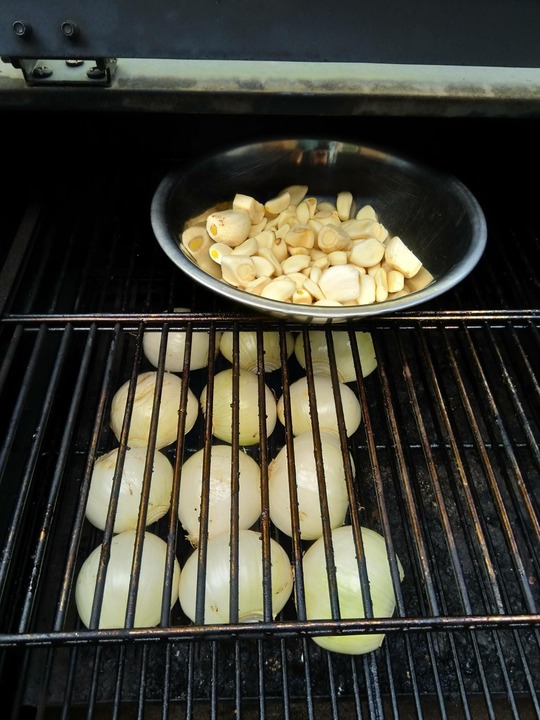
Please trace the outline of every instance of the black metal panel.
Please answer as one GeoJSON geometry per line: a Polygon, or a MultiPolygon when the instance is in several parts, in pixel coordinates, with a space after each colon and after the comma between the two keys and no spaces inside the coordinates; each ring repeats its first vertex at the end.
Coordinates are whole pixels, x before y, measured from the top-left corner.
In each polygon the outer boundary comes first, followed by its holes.
{"type": "Polygon", "coordinates": [[[398,63],[524,67],[539,67],[538,30],[540,26],[540,4],[534,0],[494,0],[490,2],[459,0],[453,2],[421,0],[405,3],[398,0],[343,0],[338,4],[331,0],[307,1],[276,0],[271,3],[254,3],[244,0],[201,0],[194,2],[174,0],[158,0],[150,3],[142,0],[95,0],[91,2],[64,0],[44,3],[37,0],[3,0],[0,27],[0,54],[16,58],[93,58],[97,57],[272,60],[398,63]]]}

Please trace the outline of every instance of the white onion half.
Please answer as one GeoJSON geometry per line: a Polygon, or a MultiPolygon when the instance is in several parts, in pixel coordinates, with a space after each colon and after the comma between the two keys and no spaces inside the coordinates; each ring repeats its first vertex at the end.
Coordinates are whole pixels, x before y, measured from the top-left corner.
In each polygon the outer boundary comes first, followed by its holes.
{"type": "MultiPolygon", "coordinates": [[[[114,536],[111,541],[110,558],[107,569],[103,600],[99,624],[99,628],[124,628],[136,533],[132,531],[127,531],[114,536]]],[[[134,623],[134,627],[154,627],[160,623],[166,562],[167,544],[153,533],[145,532],[134,623]]],[[[89,628],[101,550],[101,545],[93,550],[83,563],[77,577],[75,592],[76,607],[80,617],[85,626],[89,628]]],[[[174,565],[171,600],[171,609],[178,598],[178,585],[180,577],[180,565],[176,559],[174,565]]]]}
{"type": "MultiPolygon", "coordinates": [[[[345,331],[334,331],[332,335],[335,357],[335,362],[340,382],[351,382],[357,379],[349,333],[345,331]]],[[[328,345],[325,331],[309,331],[310,342],[313,371],[318,374],[330,375],[330,364],[328,356],[328,345]]],[[[355,333],[363,378],[367,376],[377,368],[377,361],[371,333],[359,331],[355,333]]],[[[303,335],[301,332],[296,338],[294,352],[299,363],[304,369],[306,365],[303,335]]]]}
{"type": "MultiPolygon", "coordinates": [[[[123,531],[136,529],[143,484],[147,452],[147,447],[133,447],[126,450],[119,491],[117,510],[114,523],[114,532],[118,533],[123,531]]],[[[96,459],[92,473],[86,509],[86,517],[92,525],[103,530],[105,527],[119,450],[115,449],[96,459]]],[[[163,453],[156,451],[153,458],[151,482],[148,500],[146,524],[150,525],[165,515],[169,509],[170,505],[173,477],[173,465],[163,453]]]]}
{"type": "MultiPolygon", "coordinates": [[[[318,425],[321,429],[338,434],[338,421],[332,379],[327,375],[313,375],[318,425]]],[[[308,382],[307,377],[303,377],[291,384],[289,393],[291,408],[291,419],[293,434],[298,435],[311,431],[313,426],[310,410],[308,382]]],[[[359,427],[361,420],[361,406],[357,397],[351,388],[344,383],[339,383],[339,389],[347,436],[351,436],[359,427]]],[[[282,395],[277,404],[277,412],[279,420],[285,425],[284,399],[282,395]]]]}
{"type": "MultiPolygon", "coordinates": [[[[355,545],[351,526],[343,526],[332,531],[332,539],[341,619],[364,619],[365,615],[355,545]]],[[[381,535],[369,528],[362,528],[362,537],[371,597],[373,616],[377,618],[391,618],[394,612],[396,602],[385,541],[381,535]]],[[[303,558],[306,610],[308,620],[325,620],[332,619],[332,615],[329,596],[329,588],[323,539],[319,538],[306,552],[303,558]]],[[[313,636],[314,642],[327,650],[348,654],[364,654],[377,649],[383,642],[385,635],[381,633],[332,636],[313,636]]],[[[397,562],[401,581],[405,575],[398,557],[397,562]]]]}
{"type": "MultiPolygon", "coordinates": [[[[300,534],[302,540],[313,540],[319,538],[322,534],[321,506],[313,435],[309,432],[295,437],[293,441],[294,463],[294,476],[292,481],[296,483],[298,503],[300,534]]],[[[330,526],[334,528],[344,524],[348,507],[348,496],[345,475],[345,469],[340,440],[335,434],[321,431],[322,462],[328,506],[330,526]]],[[[285,445],[270,464],[268,469],[269,489],[269,511],[272,522],[285,534],[292,536],[291,508],[289,490],[288,453],[285,445]]],[[[349,453],[351,468],[354,470],[353,460],[349,453]]]]}
{"type": "MultiPolygon", "coordinates": [[[[262,540],[259,532],[251,530],[241,530],[239,536],[238,585],[239,589],[238,605],[239,609],[239,622],[254,622],[263,620],[263,577],[262,540]]],[[[226,533],[209,538],[208,544],[207,567],[205,577],[205,593],[204,624],[224,624],[230,622],[230,593],[231,589],[230,568],[230,552],[229,535],[226,533]]],[[[273,619],[281,611],[292,594],[293,582],[293,574],[289,558],[283,547],[272,538],[270,542],[271,564],[271,601],[273,619]]],[[[198,557],[196,549],[185,563],[180,580],[179,591],[179,601],[184,612],[194,623],[196,615],[196,600],[198,557]]]]}
{"type": "MultiPolygon", "coordinates": [[[[186,336],[186,331],[169,331],[167,335],[167,345],[164,364],[164,370],[171,372],[183,372],[186,336]]],[[[190,370],[200,369],[208,366],[210,336],[208,331],[193,331],[191,338],[190,370]]],[[[154,367],[158,367],[162,333],[158,331],[146,330],[143,336],[143,351],[147,359],[154,367]]],[[[219,350],[220,332],[216,332],[216,354],[219,350]]],[[[190,312],[189,308],[175,308],[175,312],[180,313],[190,312]]]]}
{"type": "MultiPolygon", "coordinates": [[[[238,333],[239,345],[239,367],[254,373],[258,372],[258,364],[257,333],[253,331],[242,331],[238,333]]],[[[281,367],[280,336],[277,331],[268,331],[262,333],[264,353],[264,372],[271,372],[281,367]]],[[[221,335],[220,352],[228,361],[233,362],[233,342],[234,332],[226,331],[221,335]]],[[[287,359],[292,355],[294,348],[294,335],[290,332],[285,332],[287,359]]]]}
{"type": "MultiPolygon", "coordinates": [[[[228,445],[215,445],[211,447],[209,483],[208,536],[230,531],[231,516],[232,462],[232,448],[228,445]]],[[[198,545],[201,508],[201,492],[203,484],[203,472],[204,450],[199,450],[183,463],[178,508],[178,516],[183,528],[188,533],[187,538],[194,546],[198,545]]],[[[238,529],[249,529],[259,518],[261,511],[260,467],[256,461],[244,452],[240,450],[238,457],[239,488],[238,493],[238,529]]]]}
{"type": "MultiPolygon", "coordinates": [[[[137,379],[133,409],[129,430],[128,445],[133,446],[148,446],[153,406],[158,373],[154,371],[140,373],[137,379]]],[[[176,440],[178,432],[179,412],[182,389],[182,379],[176,375],[165,372],[163,376],[163,381],[156,438],[156,448],[159,449],[171,444],[176,440]]],[[[129,389],[129,381],[126,381],[117,391],[112,399],[110,425],[117,439],[120,440],[129,389]]],[[[185,434],[191,430],[198,416],[198,404],[197,399],[193,392],[188,387],[185,427],[185,434]]]]}
{"type": "MultiPolygon", "coordinates": [[[[258,376],[246,370],[238,370],[238,377],[239,439],[240,445],[248,446],[260,443],[260,431],[259,427],[260,407],[258,392],[258,376]]],[[[231,443],[233,435],[232,421],[233,389],[233,369],[226,369],[216,374],[214,378],[212,413],[212,432],[215,437],[225,442],[231,443]]],[[[276,400],[270,388],[265,384],[266,433],[268,437],[274,431],[277,419],[276,400]]],[[[207,385],[200,395],[201,412],[206,413],[207,385]]]]}

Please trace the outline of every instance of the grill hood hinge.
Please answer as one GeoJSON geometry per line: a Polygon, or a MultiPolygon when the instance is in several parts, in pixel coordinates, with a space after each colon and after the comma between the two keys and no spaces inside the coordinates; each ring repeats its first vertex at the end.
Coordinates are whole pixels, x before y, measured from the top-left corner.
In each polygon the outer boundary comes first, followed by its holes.
{"type": "Polygon", "coordinates": [[[27,85],[31,86],[60,85],[95,85],[105,87],[110,86],[116,69],[117,58],[98,58],[94,60],[72,59],[31,59],[7,57],[2,57],[3,62],[10,63],[16,68],[22,71],[27,85]]]}

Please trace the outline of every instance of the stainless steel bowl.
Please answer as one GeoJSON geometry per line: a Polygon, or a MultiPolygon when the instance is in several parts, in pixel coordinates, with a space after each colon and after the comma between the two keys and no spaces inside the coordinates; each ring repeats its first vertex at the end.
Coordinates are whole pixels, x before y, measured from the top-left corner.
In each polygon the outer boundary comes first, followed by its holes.
{"type": "Polygon", "coordinates": [[[151,207],[151,222],[157,240],[170,259],[195,281],[223,296],[253,310],[283,319],[324,323],[337,322],[405,310],[429,301],[452,288],[470,273],[482,255],[487,237],[485,217],[477,200],[458,179],[406,158],[376,148],[340,141],[320,139],[280,139],[259,142],[228,148],[200,158],[196,163],[168,173],[156,190],[151,207]],[[237,192],[251,195],[262,201],[274,196],[285,187],[294,184],[308,185],[310,195],[334,199],[340,190],[351,190],[357,206],[370,204],[375,207],[383,224],[415,253],[434,277],[434,281],[425,288],[405,296],[370,305],[336,307],[306,306],[266,299],[238,289],[207,274],[180,250],[179,238],[186,221],[217,203],[232,199],[237,192]]]}

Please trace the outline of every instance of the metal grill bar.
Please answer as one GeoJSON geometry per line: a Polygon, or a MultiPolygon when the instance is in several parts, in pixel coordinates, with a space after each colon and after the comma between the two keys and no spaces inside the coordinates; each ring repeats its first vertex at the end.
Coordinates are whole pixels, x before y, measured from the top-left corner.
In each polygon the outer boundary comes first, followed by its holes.
{"type": "MultiPolygon", "coordinates": [[[[412,416],[418,429],[413,434],[418,436],[420,450],[425,458],[428,475],[442,524],[443,536],[448,544],[447,550],[455,580],[466,624],[470,625],[472,620],[468,616],[474,613],[475,604],[469,596],[468,586],[461,567],[463,555],[458,549],[459,545],[454,536],[454,526],[450,518],[451,497],[447,495],[440,484],[437,470],[439,449],[443,449],[449,460],[452,474],[464,464],[458,459],[469,452],[471,447],[468,440],[462,446],[461,433],[455,434],[452,422],[446,413],[447,403],[443,393],[442,370],[432,361],[436,356],[436,349],[439,345],[438,336],[431,331],[416,327],[413,334],[407,331],[383,337],[384,343],[377,349],[381,360],[378,372],[382,379],[381,389],[386,397],[386,419],[393,433],[394,443],[401,439],[402,451],[395,447],[390,453],[402,453],[401,462],[408,468],[417,468],[417,461],[406,459],[408,453],[416,453],[409,437],[410,429],[399,420],[404,410],[400,400],[398,411],[397,398],[402,396],[402,389],[398,389],[399,380],[394,376],[383,377],[387,365],[390,372],[392,365],[386,354],[395,346],[399,352],[394,355],[403,369],[405,384],[404,389],[413,410],[412,416]],[[440,431],[445,440],[431,439],[431,417],[421,411],[426,407],[436,407],[440,414],[438,422],[442,423],[440,431]],[[420,398],[424,383],[437,401],[432,406],[421,404],[420,398]],[[411,338],[414,338],[413,353],[409,355],[411,338]],[[417,360],[422,362],[417,369],[417,360]],[[420,367],[425,378],[419,371],[420,367]]],[[[436,565],[437,551],[433,543],[434,538],[431,528],[431,522],[425,514],[426,507],[420,499],[415,473],[409,479],[405,487],[395,486],[398,493],[406,491],[401,509],[403,522],[414,513],[416,525],[420,538],[415,540],[416,544],[425,554],[425,563],[434,563],[428,584],[430,595],[425,596],[428,604],[421,605],[426,581],[423,566],[415,573],[417,587],[416,594],[424,613],[430,607],[430,597],[434,597],[434,606],[444,619],[448,617],[447,598],[443,580],[436,565]]],[[[374,439],[379,429],[372,424],[373,412],[369,393],[366,389],[366,381],[359,377],[357,383],[364,406],[364,430],[366,442],[365,447],[361,442],[357,452],[370,449],[375,481],[378,473],[381,477],[374,485],[378,490],[378,513],[384,532],[391,542],[393,535],[393,524],[388,516],[387,505],[389,499],[386,484],[381,473],[381,457],[383,463],[382,468],[386,473],[386,450],[376,444],[374,439]]],[[[372,659],[367,658],[362,661],[364,669],[362,682],[355,680],[356,687],[364,686],[367,693],[369,713],[375,714],[380,713],[384,703],[384,692],[381,686],[380,672],[372,659]]],[[[432,679],[429,684],[438,699],[440,711],[444,716],[447,703],[445,687],[438,658],[440,651],[438,637],[426,633],[423,638],[430,661],[432,679]]],[[[503,646],[498,633],[492,632],[490,636],[501,674],[501,681],[504,686],[514,717],[519,717],[518,699],[512,678],[512,673],[506,661],[508,649],[503,646]]],[[[473,717],[466,681],[461,672],[460,659],[460,649],[454,634],[446,637],[449,647],[449,656],[461,701],[464,715],[473,717]]],[[[537,705],[534,672],[530,665],[530,642],[523,644],[520,632],[516,630],[512,633],[518,661],[522,667],[522,676],[534,706],[537,705]]],[[[473,632],[469,641],[485,703],[488,709],[493,707],[490,685],[477,637],[473,632]]],[[[131,666],[125,655],[125,650],[120,645],[115,674],[117,678],[114,688],[112,701],[119,714],[123,699],[123,687],[125,672],[131,672],[131,666]]],[[[411,675],[412,697],[418,697],[419,714],[422,714],[421,692],[416,677],[418,662],[416,648],[410,644],[411,637],[407,635],[403,640],[408,648],[404,656],[411,675]]],[[[496,579],[500,573],[499,569],[493,571],[494,584],[492,588],[493,596],[499,595],[500,600],[499,609],[502,613],[514,607],[514,603],[507,596],[506,590],[496,579]]],[[[470,496],[465,505],[461,505],[461,485],[455,488],[454,499],[459,499],[458,507],[462,507],[461,513],[466,517],[478,512],[479,504],[470,496]]],[[[466,547],[475,553],[481,545],[484,534],[479,530],[482,524],[479,520],[472,525],[477,528],[473,533],[469,532],[466,547]]],[[[328,668],[329,683],[328,692],[335,706],[333,712],[337,712],[339,693],[335,687],[335,670],[330,662],[328,668]]],[[[58,339],[64,341],[59,344],[55,341],[55,346],[70,348],[74,344],[69,340],[80,335],[81,329],[74,330],[72,326],[62,332],[58,339]]],[[[393,677],[391,655],[387,655],[388,667],[384,674],[385,680],[390,686],[391,697],[397,698],[396,685],[399,681],[393,677]]],[[[259,640],[258,651],[259,661],[258,681],[259,695],[266,686],[265,676],[262,672],[264,649],[263,641],[259,640]]],[[[240,669],[243,665],[241,655],[237,655],[236,664],[239,674],[235,683],[237,697],[235,702],[240,705],[244,700],[240,689],[244,683],[240,669]]],[[[103,386],[96,412],[95,428],[99,428],[103,422],[104,395],[108,393],[110,398],[110,390],[103,386]]],[[[99,652],[96,656],[93,685],[96,695],[100,686],[101,664],[99,652]]],[[[83,343],[83,347],[92,348],[97,342],[100,335],[95,326],[88,336],[89,343],[83,343]]],[[[447,357],[452,361],[456,350],[443,332],[443,347],[448,351],[447,357]]],[[[55,473],[58,478],[62,477],[62,469],[66,461],[66,450],[60,456],[55,473]]],[[[62,627],[61,617],[65,623],[66,601],[61,604],[61,614],[54,619],[56,628],[62,627]]],[[[29,620],[32,595],[28,595],[27,603],[28,609],[23,616],[25,620],[20,632],[24,632],[29,620]]],[[[465,380],[461,375],[461,364],[456,370],[457,379],[463,384],[460,394],[462,399],[466,397],[465,380]]],[[[470,416],[477,427],[477,443],[481,432],[476,418],[477,409],[469,405],[470,416]]],[[[59,353],[57,364],[58,374],[65,363],[65,353],[70,350],[64,350],[59,353]]],[[[142,331],[140,326],[136,334],[131,336],[131,341],[135,343],[134,347],[140,346],[142,331]]],[[[67,424],[64,437],[69,438],[73,433],[75,420],[71,419],[67,424]]],[[[403,619],[408,617],[406,599],[401,599],[401,613],[403,619]]],[[[98,708],[99,703],[97,697],[89,696],[90,707],[98,708]]],[[[45,639],[44,634],[26,633],[26,641],[31,637],[45,639]]],[[[53,657],[55,652],[51,649],[50,653],[51,659],[48,672],[53,673],[54,664],[53,657]]],[[[111,344],[106,342],[110,368],[114,353],[110,352],[111,344]]],[[[36,568],[41,565],[43,552],[36,554],[36,568]]],[[[516,536],[516,549],[521,553],[522,541],[516,536]]],[[[463,468],[461,483],[467,483],[467,471],[463,468]]],[[[39,326],[31,331],[36,338],[40,337],[39,326]]],[[[81,371],[83,379],[87,374],[87,368],[83,363],[81,371]]],[[[502,504],[496,506],[507,511],[506,501],[501,500],[502,504]]],[[[114,346],[119,353],[124,343],[115,343],[114,346]]],[[[494,621],[502,627],[503,614],[494,621]]],[[[108,383],[112,378],[109,370],[104,373],[108,383]]],[[[479,553],[478,557],[486,570],[486,561],[479,553]]],[[[138,369],[140,365],[140,360],[134,360],[134,367],[138,369]]],[[[294,623],[288,626],[287,632],[294,631],[294,623]]],[[[495,552],[490,549],[488,557],[495,558],[495,552]]],[[[64,584],[66,591],[70,584],[66,577],[64,584]]],[[[44,397],[43,409],[47,408],[48,403],[44,397]]],[[[536,632],[536,640],[532,642],[538,647],[538,637],[536,632]]],[[[484,601],[485,607],[489,607],[487,596],[484,601]]],[[[53,388],[59,379],[53,377],[53,388]]],[[[80,393],[75,395],[75,408],[80,393]]],[[[488,460],[488,469],[492,468],[491,460],[488,460]]],[[[493,472],[493,482],[499,483],[493,472]]],[[[99,433],[99,429],[92,434],[95,438],[99,433]]],[[[526,594],[522,593],[523,601],[527,600],[526,594]]],[[[356,673],[351,671],[351,677],[355,679],[356,673]]],[[[73,557],[68,565],[73,568],[73,557]]],[[[352,692],[357,694],[362,692],[357,689],[352,692]]],[[[482,444],[486,433],[482,432],[482,444]]],[[[94,446],[100,442],[94,438],[94,446]]],[[[71,636],[63,633],[64,639],[71,636]]],[[[296,562],[301,563],[299,554],[296,562]]],[[[528,414],[524,409],[523,418],[528,414]]],[[[258,355],[262,355],[261,346],[258,355]]],[[[519,461],[516,455],[516,462],[519,466],[519,461]]],[[[166,666],[170,669],[170,660],[166,666]]],[[[82,524],[76,521],[75,526],[82,524]]],[[[91,352],[87,349],[88,357],[91,352]]],[[[451,603],[455,603],[454,596],[451,603]]],[[[534,613],[530,615],[532,621],[534,613]]],[[[274,626],[271,622],[269,628],[274,626]]],[[[167,652],[171,652],[169,646],[167,652]]]]}
{"type": "MultiPolygon", "coordinates": [[[[431,358],[425,335],[419,328],[418,333],[422,361],[427,370],[429,384],[431,393],[436,395],[434,406],[439,409],[442,414],[444,423],[443,428],[443,434],[453,445],[451,456],[457,463],[458,469],[462,469],[462,464],[446,410],[446,405],[442,396],[440,387],[431,358]]],[[[456,551],[457,547],[448,517],[448,513],[444,509],[444,519],[446,531],[453,544],[453,567],[458,579],[458,584],[465,614],[472,614],[472,605],[461,566],[459,555],[456,551]]],[[[476,636],[472,634],[471,638],[475,662],[479,675],[481,685],[486,703],[491,716],[493,716],[493,712],[485,670],[476,636]]],[[[439,503],[444,507],[441,488],[438,488],[439,503]]],[[[431,482],[438,482],[434,477],[431,482]]],[[[459,515],[463,516],[462,510],[459,515]]]]}

